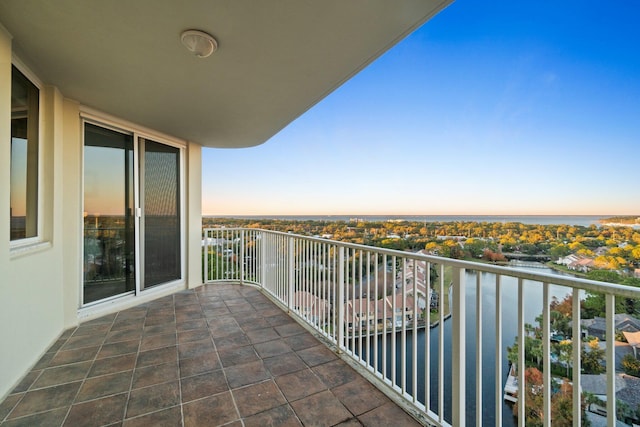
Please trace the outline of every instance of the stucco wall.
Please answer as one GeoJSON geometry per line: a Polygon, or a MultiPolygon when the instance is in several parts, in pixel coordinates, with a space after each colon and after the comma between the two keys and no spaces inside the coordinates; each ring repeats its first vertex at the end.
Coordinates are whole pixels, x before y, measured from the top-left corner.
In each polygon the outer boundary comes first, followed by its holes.
{"type": "Polygon", "coordinates": [[[40,357],[64,329],[63,278],[63,248],[56,240],[54,230],[60,229],[60,218],[54,208],[54,199],[59,193],[59,186],[56,181],[59,172],[56,168],[53,135],[56,117],[60,114],[59,103],[54,102],[54,92],[41,87],[40,192],[39,213],[42,217],[41,235],[43,239],[42,243],[18,251],[9,249],[9,208],[10,132],[11,114],[10,110],[11,76],[11,39],[5,31],[0,31],[0,136],[1,154],[0,159],[0,246],[0,340],[2,347],[0,354],[0,396],[7,394],[24,374],[40,357]]]}
{"type": "Polygon", "coordinates": [[[81,321],[126,308],[189,287],[201,286],[201,146],[188,144],[185,153],[186,216],[185,279],[184,284],[115,303],[105,304],[88,314],[79,313],[80,289],[82,282],[82,150],[81,106],[77,101],[67,99],[56,87],[41,85],[40,182],[39,214],[42,218],[42,243],[18,250],[10,250],[9,222],[10,141],[11,111],[11,70],[12,60],[11,37],[0,24],[0,344],[0,401],[5,397],[40,358],[51,344],[67,329],[76,325],[81,321]]]}

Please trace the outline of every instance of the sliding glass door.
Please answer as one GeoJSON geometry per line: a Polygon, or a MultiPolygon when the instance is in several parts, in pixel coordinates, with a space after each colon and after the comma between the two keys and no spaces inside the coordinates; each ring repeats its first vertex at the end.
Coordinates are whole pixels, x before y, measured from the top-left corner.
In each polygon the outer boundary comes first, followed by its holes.
{"type": "Polygon", "coordinates": [[[179,148],[87,123],[84,130],[84,244],[83,305],[127,294],[136,294],[150,287],[182,279],[182,249],[180,197],[181,177],[179,148]]]}
{"type": "Polygon", "coordinates": [[[141,162],[141,186],[143,214],[141,224],[143,238],[142,255],[144,262],[144,276],[143,287],[147,288],[160,284],[179,279],[181,275],[180,215],[179,172],[179,149],[141,138],[140,142],[141,162]]]}
{"type": "Polygon", "coordinates": [[[135,251],[134,184],[134,151],[133,136],[86,123],[84,139],[84,277],[83,300],[84,304],[126,293],[135,291],[135,251]]]}

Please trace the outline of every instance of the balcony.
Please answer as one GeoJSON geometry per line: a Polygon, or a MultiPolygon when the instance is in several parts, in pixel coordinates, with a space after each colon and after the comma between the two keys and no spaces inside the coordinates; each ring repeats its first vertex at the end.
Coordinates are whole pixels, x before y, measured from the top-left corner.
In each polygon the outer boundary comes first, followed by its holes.
{"type": "Polygon", "coordinates": [[[616,302],[638,301],[640,289],[544,272],[448,259],[417,253],[402,252],[264,230],[223,228],[206,230],[203,242],[206,282],[233,281],[256,286],[283,308],[311,328],[338,354],[375,385],[403,406],[425,425],[523,425],[531,412],[535,411],[542,425],[563,421],[579,425],[589,419],[593,425],[616,425],[615,414],[626,412],[625,422],[634,423],[635,398],[627,399],[637,390],[640,380],[622,374],[620,360],[623,354],[637,354],[633,345],[609,337],[616,337],[616,302]],[[604,355],[596,368],[583,366],[582,358],[591,351],[584,337],[592,332],[581,318],[585,298],[594,295],[601,299],[604,322],[600,345],[604,355]],[[536,365],[539,378],[531,377],[530,365],[536,365]],[[562,318],[558,320],[559,304],[564,306],[562,318]],[[559,320],[565,321],[564,333],[560,333],[559,320]],[[567,410],[560,412],[555,409],[561,402],[567,410]],[[589,376],[594,369],[603,373],[589,376]],[[536,339],[539,344],[537,349],[531,346],[536,339]]]}
{"type": "MultiPolygon", "coordinates": [[[[523,425],[531,389],[542,403],[543,425],[551,425],[553,400],[560,386],[551,374],[554,359],[551,345],[558,340],[552,322],[552,298],[570,295],[572,336],[583,336],[579,305],[586,292],[602,293],[606,302],[605,336],[615,336],[615,298],[639,299],[638,289],[563,276],[461,261],[255,229],[208,229],[203,239],[204,286],[96,319],[65,332],[0,406],[0,426],[25,425],[261,425],[523,425]],[[533,386],[525,376],[528,327],[540,314],[542,382],[533,386]],[[518,405],[516,419],[505,401],[518,399],[525,395],[525,405],[518,405]],[[517,361],[512,367],[507,360],[507,347],[517,344],[517,361]]],[[[571,406],[569,415],[578,421],[583,415],[607,425],[616,425],[617,399],[589,403],[579,391],[596,380],[580,376],[584,346],[574,346],[565,363],[571,406]]],[[[622,397],[617,359],[632,348],[617,342],[615,346],[605,344],[606,371],[598,385],[606,396],[622,397]]]]}
{"type": "Polygon", "coordinates": [[[308,331],[277,307],[259,289],[230,284],[213,284],[159,299],[152,302],[93,320],[65,332],[17,387],[0,405],[0,425],[92,426],[121,425],[127,426],[306,425],[336,425],[344,422],[365,425],[420,425],[364,379],[308,331]]]}

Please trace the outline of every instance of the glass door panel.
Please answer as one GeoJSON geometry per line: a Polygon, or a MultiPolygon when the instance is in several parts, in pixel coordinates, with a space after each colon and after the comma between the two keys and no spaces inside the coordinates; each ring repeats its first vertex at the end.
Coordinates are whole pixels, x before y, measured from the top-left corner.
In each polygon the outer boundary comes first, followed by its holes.
{"type": "Polygon", "coordinates": [[[141,252],[143,263],[143,289],[182,278],[181,277],[180,189],[180,149],[140,138],[140,145],[141,205],[143,214],[141,224],[141,233],[142,245],[141,252]]]}
{"type": "Polygon", "coordinates": [[[85,304],[122,294],[135,291],[135,246],[134,189],[134,151],[133,136],[106,129],[86,123],[84,138],[84,241],[83,301],[85,304]]]}

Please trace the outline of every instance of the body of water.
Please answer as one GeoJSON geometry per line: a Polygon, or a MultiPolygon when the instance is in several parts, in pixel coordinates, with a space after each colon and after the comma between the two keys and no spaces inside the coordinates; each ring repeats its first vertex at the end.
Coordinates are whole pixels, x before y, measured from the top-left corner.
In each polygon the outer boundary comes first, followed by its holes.
{"type": "Polygon", "coordinates": [[[359,220],[375,222],[394,221],[429,222],[497,222],[501,223],[514,222],[526,224],[553,225],[568,225],[581,226],[600,225],[599,219],[612,217],[614,215],[525,215],[521,216],[503,215],[305,215],[301,216],[285,215],[241,216],[218,216],[220,217],[263,220],[272,219],[276,220],[319,221],[342,221],[359,220]]]}
{"type": "MultiPolygon", "coordinates": [[[[483,312],[482,320],[483,336],[482,372],[483,384],[483,425],[495,425],[495,387],[499,386],[501,395],[508,372],[507,347],[514,344],[517,333],[517,279],[503,276],[502,281],[502,384],[495,384],[496,361],[495,348],[496,343],[495,326],[495,275],[482,272],[482,290],[483,312]]],[[[444,407],[445,419],[451,420],[452,401],[451,394],[451,322],[449,318],[444,324],[428,330],[420,330],[417,337],[418,355],[418,395],[421,402],[425,400],[424,368],[425,364],[425,334],[429,333],[429,347],[431,376],[430,385],[431,393],[429,398],[432,410],[437,410],[438,404],[436,393],[438,386],[438,343],[440,327],[444,327],[444,373],[445,395],[444,407]]],[[[476,272],[469,270],[466,274],[466,374],[467,378],[466,415],[468,425],[474,425],[477,409],[475,392],[476,382],[476,302],[476,272]]],[[[526,302],[525,313],[525,322],[536,325],[535,318],[542,313],[543,301],[542,283],[525,281],[524,296],[526,302]]],[[[517,421],[513,416],[512,407],[501,399],[503,426],[508,427],[517,425],[517,421]]],[[[562,300],[570,291],[567,287],[551,286],[551,295],[562,300]]],[[[411,366],[412,344],[412,337],[409,331],[406,343],[407,366],[411,366]]],[[[396,357],[397,363],[397,375],[400,376],[400,367],[401,351],[400,336],[398,332],[396,357]]],[[[410,373],[407,377],[407,390],[412,390],[412,381],[410,373]]],[[[549,269],[536,269],[537,272],[561,274],[549,269]]],[[[382,348],[382,337],[378,336],[378,349],[382,348]]],[[[386,372],[391,372],[390,361],[386,372]]],[[[387,354],[387,361],[391,360],[390,354],[387,354]]]]}

